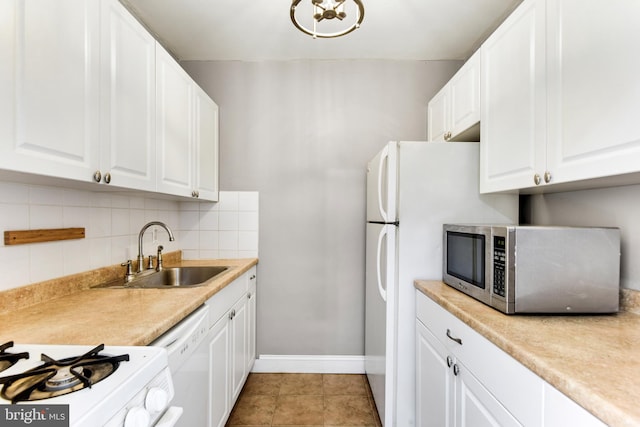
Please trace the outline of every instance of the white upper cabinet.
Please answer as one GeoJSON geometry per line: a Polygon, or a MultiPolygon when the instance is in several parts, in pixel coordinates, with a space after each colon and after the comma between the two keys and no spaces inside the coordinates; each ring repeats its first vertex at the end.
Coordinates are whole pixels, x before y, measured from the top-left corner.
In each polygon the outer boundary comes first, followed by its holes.
{"type": "Polygon", "coordinates": [[[450,87],[446,85],[429,101],[427,110],[428,120],[428,141],[445,141],[449,131],[449,105],[450,87]]]}
{"type": "MultiPolygon", "coordinates": [[[[578,0],[525,0],[482,46],[482,67],[481,192],[525,189],[640,172],[640,81],[637,77],[640,66],[640,59],[633,53],[640,51],[640,1],[623,0],[612,3],[605,0],[590,2],[588,6],[578,0]]],[[[623,183],[638,182],[637,178],[629,177],[623,183]]],[[[614,181],[600,180],[604,184],[614,181]]]]}
{"type": "Polygon", "coordinates": [[[443,141],[447,140],[468,141],[474,141],[478,139],[478,130],[477,126],[480,120],[480,75],[481,71],[480,62],[480,53],[476,52],[460,69],[451,79],[432,99],[428,105],[428,119],[429,141],[443,141]]]}
{"type": "Polygon", "coordinates": [[[218,107],[204,91],[196,85],[194,89],[195,111],[195,121],[194,125],[195,129],[194,147],[195,153],[194,165],[193,169],[194,173],[194,186],[195,196],[201,199],[211,201],[218,201],[219,181],[219,173],[218,168],[219,160],[219,111],[218,107]]]}
{"type": "Polygon", "coordinates": [[[482,75],[481,96],[482,101],[480,158],[481,192],[515,189],[534,185],[534,176],[545,168],[545,129],[544,122],[545,92],[544,81],[545,69],[544,0],[525,0],[486,41],[481,48],[482,75]]]}
{"type": "Polygon", "coordinates": [[[156,189],[155,162],[155,70],[155,40],[133,16],[116,0],[102,0],[102,48],[101,53],[102,72],[101,117],[102,121],[100,170],[104,180],[110,177],[110,184],[122,187],[152,191],[156,189]]]}
{"type": "Polygon", "coordinates": [[[192,194],[194,130],[193,126],[194,118],[193,83],[189,76],[169,54],[158,43],[156,51],[156,62],[157,130],[156,134],[157,152],[158,192],[183,196],[188,196],[192,194]]]}
{"type": "Polygon", "coordinates": [[[547,0],[547,41],[548,131],[547,166],[552,176],[552,182],[564,182],[640,171],[640,65],[640,2],[636,0],[620,0],[616,1],[598,0],[587,3],[579,0],[547,0]]]}
{"type": "Polygon", "coordinates": [[[157,192],[212,201],[218,201],[218,107],[169,54],[158,44],[156,54],[156,98],[157,111],[156,116],[157,130],[156,134],[157,150],[157,192]]]}
{"type": "Polygon", "coordinates": [[[96,147],[99,140],[99,47],[100,11],[98,2],[81,0],[59,0],[52,2],[28,0],[2,0],[0,7],[0,57],[0,110],[2,117],[0,128],[0,168],[4,169],[85,181],[90,181],[98,164],[99,153],[96,147]]]}
{"type": "Polygon", "coordinates": [[[152,35],[116,0],[60,0],[49,2],[30,0],[1,0],[0,5],[0,161],[0,169],[85,182],[96,182],[128,189],[149,191],[210,201],[218,201],[218,107],[195,83],[172,57],[158,45],[152,35]]]}

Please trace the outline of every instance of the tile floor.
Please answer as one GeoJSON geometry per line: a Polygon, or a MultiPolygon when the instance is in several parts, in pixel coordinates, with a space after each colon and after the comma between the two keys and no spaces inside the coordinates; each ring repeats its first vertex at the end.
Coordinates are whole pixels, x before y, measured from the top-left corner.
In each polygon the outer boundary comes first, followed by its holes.
{"type": "Polygon", "coordinates": [[[226,425],[228,427],[245,426],[285,426],[289,427],[324,426],[346,426],[381,427],[366,376],[362,375],[326,374],[287,374],[251,373],[226,425]]]}

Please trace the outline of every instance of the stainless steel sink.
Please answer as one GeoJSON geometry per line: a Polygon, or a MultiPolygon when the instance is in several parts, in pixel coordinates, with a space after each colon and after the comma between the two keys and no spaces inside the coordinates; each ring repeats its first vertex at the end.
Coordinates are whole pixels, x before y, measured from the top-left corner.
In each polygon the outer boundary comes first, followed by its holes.
{"type": "Polygon", "coordinates": [[[111,288],[158,288],[163,289],[176,288],[195,287],[203,285],[206,281],[222,273],[229,268],[225,266],[190,266],[186,267],[167,267],[158,272],[154,271],[142,273],[127,284],[122,281],[116,283],[112,282],[98,287],[111,288]]]}

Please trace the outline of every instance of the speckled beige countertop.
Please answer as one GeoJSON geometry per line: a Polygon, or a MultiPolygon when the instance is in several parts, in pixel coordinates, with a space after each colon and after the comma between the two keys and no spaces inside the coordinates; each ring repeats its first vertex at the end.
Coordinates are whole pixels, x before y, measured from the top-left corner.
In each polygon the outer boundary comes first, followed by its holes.
{"type": "Polygon", "coordinates": [[[539,316],[531,315],[505,315],[438,281],[416,281],[415,287],[511,356],[610,426],[640,426],[640,318],[635,306],[626,306],[636,299],[638,292],[624,293],[622,303],[624,310],[614,315],[539,316]]]}
{"type": "Polygon", "coordinates": [[[0,344],[11,340],[23,344],[134,345],[147,345],[165,332],[219,291],[257,263],[257,259],[240,259],[181,261],[179,252],[165,255],[165,267],[199,265],[223,265],[231,268],[199,287],[171,289],[110,289],[92,287],[123,275],[123,267],[115,266],[23,287],[0,292],[0,344]]]}

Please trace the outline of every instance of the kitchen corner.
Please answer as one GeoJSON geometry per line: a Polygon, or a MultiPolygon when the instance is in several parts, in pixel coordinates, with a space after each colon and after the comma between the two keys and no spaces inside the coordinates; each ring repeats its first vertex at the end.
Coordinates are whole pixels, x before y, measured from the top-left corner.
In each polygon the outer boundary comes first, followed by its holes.
{"type": "MultiPolygon", "coordinates": [[[[419,281],[415,283],[416,289],[539,377],[609,425],[628,426],[640,424],[640,412],[637,401],[640,389],[637,379],[640,374],[640,364],[637,356],[640,352],[640,317],[639,292],[623,289],[621,295],[621,310],[618,314],[569,316],[543,315],[507,316],[438,281],[419,281]]],[[[511,371],[509,381],[517,384],[516,378],[511,371]]],[[[495,374],[502,368],[497,366],[498,371],[486,367],[495,374]]]]}
{"type": "Polygon", "coordinates": [[[1,292],[0,303],[0,341],[5,342],[20,337],[20,341],[26,343],[94,345],[98,343],[121,346],[136,346],[147,345],[172,327],[211,297],[259,262],[257,258],[200,260],[183,260],[181,251],[165,254],[165,266],[230,266],[228,270],[212,279],[203,286],[167,290],[161,289],[117,289],[95,288],[99,285],[120,277],[123,273],[123,267],[116,265],[34,284],[1,292]]]}

